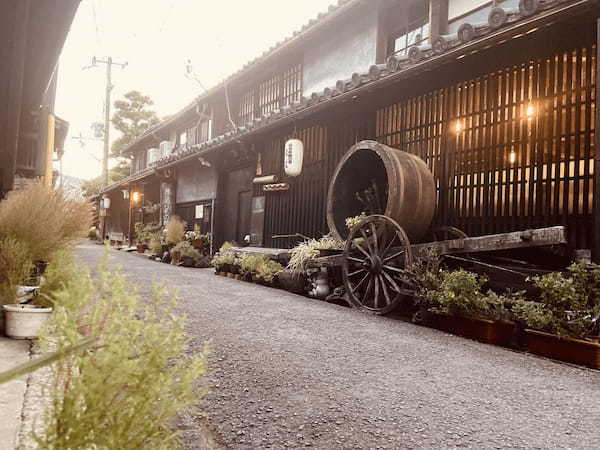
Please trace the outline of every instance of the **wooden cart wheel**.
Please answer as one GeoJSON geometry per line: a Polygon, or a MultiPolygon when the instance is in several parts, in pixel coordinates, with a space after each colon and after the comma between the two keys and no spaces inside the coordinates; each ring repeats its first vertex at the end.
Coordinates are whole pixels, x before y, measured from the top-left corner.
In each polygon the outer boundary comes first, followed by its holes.
{"type": "Polygon", "coordinates": [[[380,215],[373,215],[364,219],[352,228],[348,237],[342,260],[342,272],[348,301],[356,308],[376,314],[385,314],[396,308],[403,298],[414,294],[414,285],[409,269],[413,261],[409,239],[404,231],[397,222],[388,217],[380,215]]]}

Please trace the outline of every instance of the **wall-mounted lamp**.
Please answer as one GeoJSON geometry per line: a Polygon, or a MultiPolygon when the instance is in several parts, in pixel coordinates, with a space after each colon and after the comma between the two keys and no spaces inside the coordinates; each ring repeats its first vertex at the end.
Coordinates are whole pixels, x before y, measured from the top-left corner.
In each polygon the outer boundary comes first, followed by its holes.
{"type": "Polygon", "coordinates": [[[134,203],[138,203],[141,197],[141,196],[140,192],[136,191],[135,190],[132,194],[132,199],[134,203]]]}
{"type": "Polygon", "coordinates": [[[508,158],[509,162],[511,165],[515,163],[516,162],[516,158],[517,156],[515,151],[511,151],[508,158]]]}

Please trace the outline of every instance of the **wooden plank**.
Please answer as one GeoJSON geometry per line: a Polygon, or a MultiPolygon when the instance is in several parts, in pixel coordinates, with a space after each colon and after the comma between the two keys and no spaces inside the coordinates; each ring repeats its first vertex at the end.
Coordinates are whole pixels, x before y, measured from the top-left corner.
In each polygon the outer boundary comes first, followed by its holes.
{"type": "MultiPolygon", "coordinates": [[[[414,256],[425,256],[433,250],[439,255],[444,255],[474,253],[481,253],[504,250],[561,245],[567,245],[566,228],[562,226],[544,228],[492,235],[412,245],[411,248],[414,256]]],[[[312,265],[316,267],[322,266],[331,267],[340,266],[344,258],[342,254],[314,259],[312,265]]]]}

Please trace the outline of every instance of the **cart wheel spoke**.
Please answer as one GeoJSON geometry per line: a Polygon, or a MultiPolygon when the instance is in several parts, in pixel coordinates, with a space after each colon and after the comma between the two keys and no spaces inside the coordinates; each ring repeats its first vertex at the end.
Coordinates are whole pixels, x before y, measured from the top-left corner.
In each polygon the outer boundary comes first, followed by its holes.
{"type": "Polygon", "coordinates": [[[403,269],[402,269],[388,265],[384,265],[383,268],[390,271],[404,275],[408,275],[409,273],[409,272],[403,269]]]}
{"type": "Polygon", "coordinates": [[[375,254],[379,254],[378,236],[377,235],[375,224],[372,221],[370,224],[372,238],[374,247],[373,252],[375,254]]]}
{"type": "Polygon", "coordinates": [[[381,275],[379,275],[379,281],[382,287],[382,289],[386,303],[386,305],[390,305],[391,303],[391,301],[387,286],[383,276],[381,275]]]}
{"type": "Polygon", "coordinates": [[[391,285],[393,290],[397,292],[399,294],[407,296],[412,296],[415,292],[409,289],[405,289],[401,288],[395,280],[390,275],[383,271],[383,275],[391,285]]]}
{"type": "Polygon", "coordinates": [[[379,299],[380,291],[379,280],[379,276],[375,276],[374,279],[375,288],[373,301],[374,303],[374,308],[378,308],[379,306],[379,299]]]}
{"type": "Polygon", "coordinates": [[[385,264],[386,263],[397,258],[406,253],[406,250],[404,249],[390,256],[386,257],[385,256],[383,260],[385,264]]]}
{"type": "Polygon", "coordinates": [[[375,253],[373,249],[369,238],[366,233],[364,229],[361,228],[360,231],[365,243],[366,243],[368,248],[369,254],[366,254],[369,256],[375,253]]]}
{"type": "Polygon", "coordinates": [[[360,264],[364,264],[366,261],[366,260],[354,257],[348,257],[347,259],[353,262],[360,264]]]}
{"type": "Polygon", "coordinates": [[[351,291],[353,293],[357,291],[369,276],[368,272],[360,281],[357,285],[352,288],[351,291]]]}
{"type": "Polygon", "coordinates": [[[371,255],[359,244],[353,243],[353,247],[357,249],[362,253],[368,258],[370,258],[371,255]]]}
{"type": "Polygon", "coordinates": [[[362,298],[363,302],[363,304],[367,304],[369,301],[369,294],[372,289],[373,285],[373,277],[369,275],[369,282],[365,291],[362,298]]]}
{"type": "Polygon", "coordinates": [[[366,272],[366,269],[360,269],[356,271],[349,274],[348,273],[348,277],[352,277],[356,275],[361,273],[366,272]]]}

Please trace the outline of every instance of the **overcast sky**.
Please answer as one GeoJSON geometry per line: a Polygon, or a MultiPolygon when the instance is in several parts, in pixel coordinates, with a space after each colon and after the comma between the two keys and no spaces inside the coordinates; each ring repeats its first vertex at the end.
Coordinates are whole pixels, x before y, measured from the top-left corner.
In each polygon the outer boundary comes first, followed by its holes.
{"type": "MultiPolygon", "coordinates": [[[[334,0],[112,0],[82,0],[65,44],[60,61],[56,114],[70,123],[69,135],[65,144],[64,173],[86,179],[101,175],[102,141],[86,140],[83,148],[74,136],[92,137],[91,123],[103,121],[103,107],[105,92],[105,65],[82,70],[84,66],[89,66],[93,56],[105,59],[110,56],[117,62],[128,62],[126,69],[113,68],[113,102],[127,92],[134,89],[150,96],[155,102],[155,109],[160,117],[175,113],[203,91],[197,84],[185,77],[185,61],[190,58],[203,85],[210,88],[277,42],[290,35],[329,6],[334,0]]],[[[111,131],[111,140],[118,137],[116,131],[111,131]]]]}

